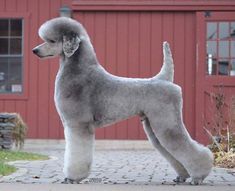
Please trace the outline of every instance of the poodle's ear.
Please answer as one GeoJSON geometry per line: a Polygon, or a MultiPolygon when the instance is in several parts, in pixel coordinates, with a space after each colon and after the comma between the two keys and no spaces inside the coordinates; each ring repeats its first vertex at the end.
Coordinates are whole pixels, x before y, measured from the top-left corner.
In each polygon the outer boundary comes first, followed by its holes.
{"type": "Polygon", "coordinates": [[[68,57],[72,56],[79,47],[79,45],[81,41],[81,39],[76,35],[72,36],[63,36],[63,51],[66,57],[68,57]]]}

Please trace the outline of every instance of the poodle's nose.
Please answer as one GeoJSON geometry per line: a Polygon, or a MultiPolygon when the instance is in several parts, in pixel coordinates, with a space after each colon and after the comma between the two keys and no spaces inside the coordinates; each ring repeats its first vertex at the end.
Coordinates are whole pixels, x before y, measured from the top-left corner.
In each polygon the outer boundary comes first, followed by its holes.
{"type": "Polygon", "coordinates": [[[40,51],[36,48],[35,48],[32,50],[34,54],[36,54],[40,51]]]}

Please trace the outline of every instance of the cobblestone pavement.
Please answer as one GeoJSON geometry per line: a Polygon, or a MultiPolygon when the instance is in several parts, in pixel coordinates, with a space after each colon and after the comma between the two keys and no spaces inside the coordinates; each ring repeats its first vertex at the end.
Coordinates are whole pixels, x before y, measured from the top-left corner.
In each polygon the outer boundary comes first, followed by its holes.
{"type": "MultiPolygon", "coordinates": [[[[173,180],[176,176],[174,170],[158,152],[154,150],[99,150],[94,152],[94,161],[92,171],[89,177],[81,182],[83,184],[120,184],[143,185],[160,185],[164,184],[169,185],[174,185],[173,180]]],[[[19,170],[13,175],[0,178],[0,182],[7,183],[49,183],[60,183],[63,179],[62,166],[63,168],[63,157],[64,151],[60,149],[54,150],[34,150],[34,152],[45,154],[51,156],[51,160],[43,161],[26,162],[24,161],[14,162],[14,164],[19,170]]],[[[204,184],[207,185],[231,185],[235,186],[235,170],[227,170],[218,168],[214,168],[210,175],[205,179],[204,184]]],[[[185,184],[189,184],[188,180],[185,184]]]]}

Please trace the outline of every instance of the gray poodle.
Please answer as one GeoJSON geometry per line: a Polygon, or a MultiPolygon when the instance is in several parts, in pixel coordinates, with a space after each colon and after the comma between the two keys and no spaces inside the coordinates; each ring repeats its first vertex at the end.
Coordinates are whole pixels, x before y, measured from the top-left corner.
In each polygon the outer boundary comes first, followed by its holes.
{"type": "Polygon", "coordinates": [[[99,63],[89,37],[83,26],[78,22],[69,18],[62,17],[50,20],[44,23],[39,30],[39,35],[45,42],[33,49],[34,54],[42,58],[60,56],[60,64],[55,83],[55,93],[54,98],[56,107],[64,127],[64,131],[66,142],[64,169],[65,178],[64,183],[78,183],[89,175],[92,163],[94,143],[94,135],[95,129],[123,120],[135,115],[139,115],[149,140],[169,162],[175,170],[178,175],[174,181],[177,182],[184,182],[187,178],[191,177],[191,184],[201,184],[204,179],[210,172],[213,165],[213,157],[209,149],[199,144],[191,138],[184,125],[182,118],[182,95],[181,88],[173,83],[174,67],[170,49],[168,43],[163,43],[164,62],[161,70],[159,74],[149,79],[142,79],[118,77],[107,72],[99,63]]]}

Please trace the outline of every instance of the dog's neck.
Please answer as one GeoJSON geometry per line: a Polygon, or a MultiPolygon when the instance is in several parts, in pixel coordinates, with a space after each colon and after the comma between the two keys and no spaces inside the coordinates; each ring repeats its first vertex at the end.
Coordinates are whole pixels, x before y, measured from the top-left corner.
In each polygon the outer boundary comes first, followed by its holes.
{"type": "Polygon", "coordinates": [[[83,40],[81,41],[79,47],[71,57],[66,57],[65,55],[61,55],[60,64],[60,72],[65,73],[72,73],[77,76],[78,75],[84,73],[82,74],[88,73],[95,68],[99,67],[100,63],[99,65],[96,55],[96,54],[92,45],[89,39],[89,38],[85,39],[81,39],[83,40]]]}

